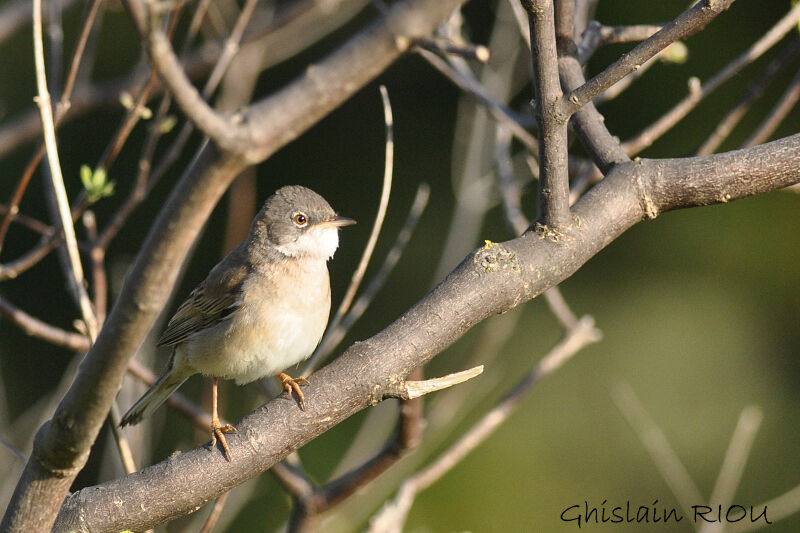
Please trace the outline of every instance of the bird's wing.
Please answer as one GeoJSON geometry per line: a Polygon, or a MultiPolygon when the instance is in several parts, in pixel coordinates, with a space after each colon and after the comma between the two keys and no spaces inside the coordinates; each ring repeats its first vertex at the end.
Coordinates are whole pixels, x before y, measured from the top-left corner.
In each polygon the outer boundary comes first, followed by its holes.
{"type": "Polygon", "coordinates": [[[166,329],[159,338],[158,345],[174,345],[184,341],[192,335],[220,323],[238,310],[241,304],[242,287],[251,267],[233,252],[212,270],[204,281],[194,289],[187,299],[183,302],[169,322],[166,329]]]}

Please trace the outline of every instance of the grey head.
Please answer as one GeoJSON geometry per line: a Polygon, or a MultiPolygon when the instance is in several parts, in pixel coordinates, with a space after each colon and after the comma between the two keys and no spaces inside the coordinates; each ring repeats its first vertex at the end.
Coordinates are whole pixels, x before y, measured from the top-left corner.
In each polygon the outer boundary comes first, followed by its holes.
{"type": "Polygon", "coordinates": [[[321,196],[308,188],[297,185],[283,186],[269,197],[252,223],[250,231],[254,241],[289,257],[311,257],[326,260],[332,257],[338,245],[338,228],[356,223],[350,218],[338,216],[326,200],[321,196]]]}

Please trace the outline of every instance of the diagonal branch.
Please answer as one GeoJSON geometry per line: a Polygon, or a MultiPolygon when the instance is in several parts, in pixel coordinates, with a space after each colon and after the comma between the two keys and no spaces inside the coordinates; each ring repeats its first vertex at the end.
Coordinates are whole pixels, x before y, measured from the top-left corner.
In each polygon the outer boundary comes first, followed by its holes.
{"type": "Polygon", "coordinates": [[[567,239],[555,242],[531,231],[513,240],[473,251],[445,280],[398,319],[370,339],[354,344],[341,357],[317,372],[315,381],[306,388],[306,411],[299,411],[294,403],[280,397],[253,412],[238,424],[239,433],[228,437],[233,462],[202,447],[169,458],[142,471],[73,493],[64,504],[55,529],[86,531],[140,530],[167,521],[199,506],[274,465],[279,460],[358,411],[380,401],[393,390],[393,384],[449,346],[475,324],[496,313],[507,311],[566,279],[595,254],[636,223],[670,209],[724,202],[782,188],[800,181],[800,134],[745,150],[703,157],[629,162],[616,165],[609,175],[579,200],[572,210],[578,221],[567,239]]]}
{"type": "Polygon", "coordinates": [[[696,79],[690,80],[690,93],[670,110],[633,138],[622,143],[622,147],[629,156],[634,156],[652,144],[657,139],[674,126],[703,100],[725,82],[734,76],[743,68],[754,61],[783,38],[788,33],[794,29],[800,16],[800,3],[798,3],[767,32],[747,49],[721,69],[713,76],[701,85],[696,79]]]}
{"type": "Polygon", "coordinates": [[[645,62],[671,43],[686,38],[701,30],[715,17],[730,7],[734,0],[700,0],[674,20],[667,24],[649,38],[621,57],[602,72],[568,94],[563,100],[561,112],[568,116],[626,76],[638,68],[645,62]]]}

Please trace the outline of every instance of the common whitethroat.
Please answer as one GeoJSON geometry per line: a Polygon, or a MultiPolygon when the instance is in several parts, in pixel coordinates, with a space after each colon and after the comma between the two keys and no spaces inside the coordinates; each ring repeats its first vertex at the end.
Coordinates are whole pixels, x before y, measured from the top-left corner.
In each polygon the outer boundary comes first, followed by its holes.
{"type": "Polygon", "coordinates": [[[295,392],[302,409],[305,399],[299,385],[305,378],[294,379],[281,371],[309,357],[321,339],[328,320],[330,308],[330,281],[326,263],[334,254],[338,246],[338,228],[356,223],[352,219],[338,216],[325,199],[308,188],[295,185],[281,187],[265,203],[251,224],[248,238],[226,256],[191,293],[172,317],[157,344],[172,347],[172,353],[164,372],[143,396],[123,416],[120,426],[136,424],[151,414],[188,378],[197,373],[212,377],[212,450],[219,439],[226,459],[231,460],[225,433],[236,430],[233,426],[220,424],[217,411],[217,378],[232,379],[240,385],[274,373],[290,396],[295,392]]]}

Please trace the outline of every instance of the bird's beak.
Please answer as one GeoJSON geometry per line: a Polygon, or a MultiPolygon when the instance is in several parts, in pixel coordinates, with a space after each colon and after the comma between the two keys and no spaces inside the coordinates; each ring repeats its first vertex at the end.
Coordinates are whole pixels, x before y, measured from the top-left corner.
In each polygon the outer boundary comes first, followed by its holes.
{"type": "Polygon", "coordinates": [[[356,220],[338,215],[318,224],[321,226],[331,226],[337,228],[356,224],[356,220]]]}

